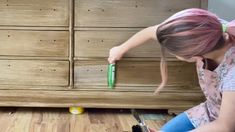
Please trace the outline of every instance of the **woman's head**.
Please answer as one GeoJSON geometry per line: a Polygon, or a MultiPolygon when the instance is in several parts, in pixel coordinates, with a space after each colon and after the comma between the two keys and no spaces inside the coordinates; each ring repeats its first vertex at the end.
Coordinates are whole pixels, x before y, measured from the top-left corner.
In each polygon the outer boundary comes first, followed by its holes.
{"type": "Polygon", "coordinates": [[[222,47],[224,43],[222,28],[222,25],[217,17],[213,14],[205,10],[192,8],[194,9],[187,9],[177,13],[169,18],[165,21],[159,25],[157,32],[157,37],[160,44],[169,52],[178,56],[185,58],[190,58],[194,56],[198,56],[203,55],[215,49],[222,47]]]}
{"type": "MultiPolygon", "coordinates": [[[[223,30],[222,25],[218,17],[214,14],[205,10],[201,9],[191,8],[193,9],[187,9],[179,12],[175,14],[160,24],[159,25],[156,34],[163,51],[165,50],[170,53],[185,59],[189,59],[196,56],[201,56],[207,53],[220,48],[224,46],[225,44],[224,34],[223,30]]],[[[230,43],[235,41],[235,21],[231,21],[227,26],[226,34],[228,34],[230,43]]],[[[166,82],[167,78],[166,71],[167,69],[165,65],[164,58],[164,53],[162,58],[161,65],[162,83],[159,88],[162,88],[166,82]]]]}

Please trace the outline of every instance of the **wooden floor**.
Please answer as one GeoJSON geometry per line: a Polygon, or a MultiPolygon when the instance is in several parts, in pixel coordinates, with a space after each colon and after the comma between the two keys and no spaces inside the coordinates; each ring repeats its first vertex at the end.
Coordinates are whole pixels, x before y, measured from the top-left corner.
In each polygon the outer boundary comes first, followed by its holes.
{"type": "MultiPolygon", "coordinates": [[[[0,120],[1,132],[131,132],[132,125],[136,125],[137,121],[133,117],[128,109],[124,110],[116,109],[86,109],[86,113],[79,115],[73,115],[68,112],[68,109],[60,108],[61,109],[55,108],[0,108],[0,120]]],[[[165,111],[149,110],[140,111],[141,115],[145,120],[148,125],[152,128],[158,129],[168,120],[173,116],[168,116],[165,111]]]]}

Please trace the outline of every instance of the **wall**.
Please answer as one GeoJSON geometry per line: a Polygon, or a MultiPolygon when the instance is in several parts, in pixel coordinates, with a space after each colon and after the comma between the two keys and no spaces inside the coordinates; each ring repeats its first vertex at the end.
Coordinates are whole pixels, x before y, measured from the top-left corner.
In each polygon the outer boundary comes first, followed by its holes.
{"type": "Polygon", "coordinates": [[[235,14],[234,16],[235,8],[235,0],[209,0],[208,3],[208,10],[213,12],[217,14],[217,15],[223,19],[228,20],[226,21],[230,21],[234,19],[235,19],[235,14]]]}

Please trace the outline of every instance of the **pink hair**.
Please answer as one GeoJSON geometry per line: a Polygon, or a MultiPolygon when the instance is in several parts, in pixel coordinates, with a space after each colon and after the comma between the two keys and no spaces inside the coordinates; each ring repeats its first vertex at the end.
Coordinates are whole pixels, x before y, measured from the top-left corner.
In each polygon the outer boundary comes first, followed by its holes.
{"type": "MultiPolygon", "coordinates": [[[[161,68],[162,83],[159,86],[155,93],[159,92],[165,85],[167,81],[167,68],[165,58],[164,50],[165,50],[173,54],[184,58],[189,59],[195,56],[201,56],[207,53],[220,48],[224,46],[225,42],[223,36],[222,25],[220,22],[218,17],[214,14],[208,11],[201,9],[194,8],[190,9],[186,9],[175,14],[160,24],[157,30],[156,34],[159,42],[162,48],[162,56],[160,68],[161,68]]],[[[232,44],[235,42],[235,19],[233,21],[227,24],[227,28],[226,32],[228,33],[232,44]]]]}

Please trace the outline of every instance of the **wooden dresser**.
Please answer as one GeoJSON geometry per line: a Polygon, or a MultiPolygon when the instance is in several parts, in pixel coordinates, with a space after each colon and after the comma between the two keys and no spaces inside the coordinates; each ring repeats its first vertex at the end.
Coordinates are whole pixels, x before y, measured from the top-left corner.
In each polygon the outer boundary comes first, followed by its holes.
{"type": "Polygon", "coordinates": [[[167,87],[162,91],[160,95],[153,95],[153,92],[161,81],[159,69],[160,53],[159,44],[155,42],[149,42],[139,47],[128,52],[122,60],[117,63],[117,81],[116,86],[113,90],[107,87],[107,60],[109,49],[124,42],[135,33],[144,28],[161,22],[176,12],[190,7],[205,8],[208,3],[204,0],[97,0],[0,0],[0,7],[0,106],[52,107],[66,107],[75,106],[105,108],[134,108],[157,109],[168,109],[172,111],[178,111],[186,109],[200,103],[204,99],[197,82],[197,77],[194,65],[188,64],[177,60],[173,57],[168,55],[169,79],[167,87]]]}

